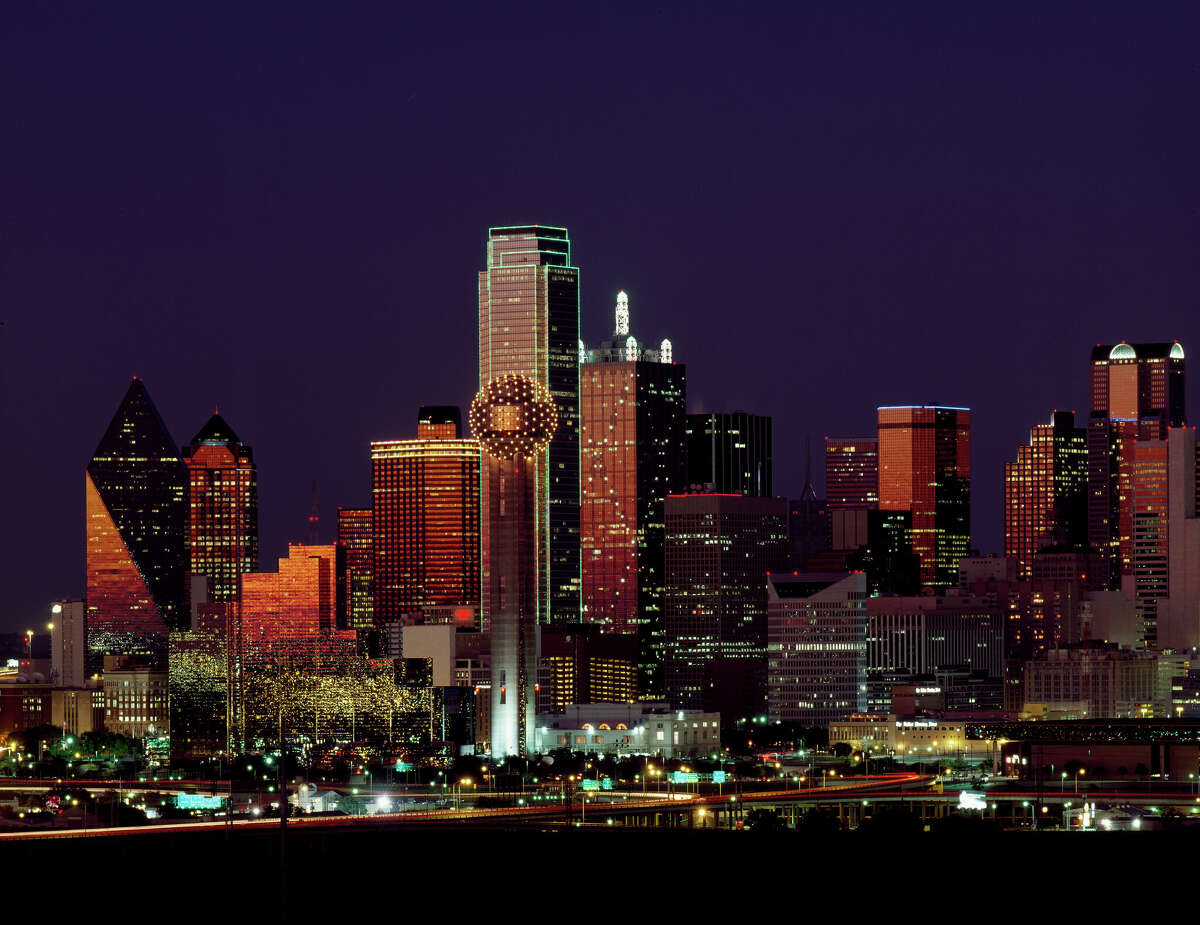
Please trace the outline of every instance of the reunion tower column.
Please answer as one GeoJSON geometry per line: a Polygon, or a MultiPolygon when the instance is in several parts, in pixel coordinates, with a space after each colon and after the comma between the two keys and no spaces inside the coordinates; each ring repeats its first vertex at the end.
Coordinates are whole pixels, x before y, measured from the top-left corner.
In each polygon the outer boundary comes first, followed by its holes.
{"type": "Polygon", "coordinates": [[[509,373],[490,380],[472,402],[469,418],[473,436],[481,443],[484,459],[482,478],[487,480],[488,509],[480,513],[489,522],[482,554],[489,566],[482,571],[488,576],[483,592],[489,599],[491,619],[491,753],[494,760],[532,751],[538,650],[537,563],[539,547],[548,540],[535,530],[535,462],[546,450],[558,424],[555,404],[547,389],[524,375],[509,373]]]}

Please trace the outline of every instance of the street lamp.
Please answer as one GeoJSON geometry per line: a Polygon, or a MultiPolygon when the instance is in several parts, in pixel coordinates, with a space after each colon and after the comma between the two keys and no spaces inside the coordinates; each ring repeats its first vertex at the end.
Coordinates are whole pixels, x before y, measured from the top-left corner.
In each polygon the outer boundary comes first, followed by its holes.
{"type": "Polygon", "coordinates": [[[1078,794],[1078,785],[1079,775],[1086,775],[1086,769],[1081,768],[1076,771],[1075,777],[1074,784],[1075,782],[1074,792],[1078,794]]]}

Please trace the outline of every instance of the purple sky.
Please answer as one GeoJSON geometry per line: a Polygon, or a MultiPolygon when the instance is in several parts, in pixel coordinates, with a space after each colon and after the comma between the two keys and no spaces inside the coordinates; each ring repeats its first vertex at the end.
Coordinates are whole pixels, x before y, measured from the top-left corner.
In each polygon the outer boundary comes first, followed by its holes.
{"type": "Polygon", "coordinates": [[[877,403],[941,402],[973,408],[973,540],[986,551],[1001,547],[1002,464],[1051,407],[1084,409],[1088,348],[1097,341],[1178,339],[1200,357],[1200,144],[1196,4],[1005,5],[987,16],[964,4],[815,4],[648,11],[640,4],[486,4],[452,11],[298,3],[61,5],[53,13],[7,8],[0,43],[5,118],[0,160],[0,396],[3,412],[0,630],[30,626],[51,599],[81,593],[84,467],[134,373],[143,377],[178,443],[189,439],[217,405],[258,457],[264,568],[305,532],[311,480],[317,478],[326,536],[337,506],[368,503],[368,440],[413,435],[419,403],[467,403],[475,388],[475,287],[488,225],[536,221],[568,225],[582,272],[584,339],[608,336],[616,290],[630,292],[634,334],[653,343],[668,335],[687,370],[693,410],[750,410],[775,415],[777,491],[801,489],[803,435],[811,433],[819,471],[821,436],[870,434],[877,403]]]}

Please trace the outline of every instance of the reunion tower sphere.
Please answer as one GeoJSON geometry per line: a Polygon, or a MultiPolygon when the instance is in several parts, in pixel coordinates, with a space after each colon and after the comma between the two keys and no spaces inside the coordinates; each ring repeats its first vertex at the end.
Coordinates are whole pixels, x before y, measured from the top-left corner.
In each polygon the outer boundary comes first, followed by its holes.
{"type": "Polygon", "coordinates": [[[523,375],[508,373],[492,379],[480,391],[472,402],[469,412],[469,421],[472,433],[490,455],[501,458],[531,457],[547,447],[557,427],[557,412],[554,400],[544,386],[523,375]]]}

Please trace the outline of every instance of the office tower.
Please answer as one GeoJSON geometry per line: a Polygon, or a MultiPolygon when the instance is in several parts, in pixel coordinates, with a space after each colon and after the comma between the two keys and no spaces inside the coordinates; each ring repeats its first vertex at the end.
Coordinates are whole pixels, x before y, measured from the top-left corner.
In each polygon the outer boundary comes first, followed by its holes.
{"type": "Polygon", "coordinates": [[[541,613],[539,587],[543,535],[539,533],[538,513],[541,497],[538,479],[544,458],[558,425],[555,402],[546,387],[528,377],[508,372],[488,382],[472,402],[470,414],[471,431],[483,449],[485,499],[482,559],[486,562],[482,603],[490,618],[491,689],[491,754],[494,759],[527,754],[533,747],[538,661],[538,633],[541,613]]]}
{"type": "Polygon", "coordinates": [[[371,508],[362,509],[338,508],[337,543],[344,550],[347,628],[365,632],[374,628],[374,602],[373,573],[374,543],[373,512],[371,508]]]}
{"type": "Polygon", "coordinates": [[[256,572],[243,575],[238,627],[244,654],[252,653],[261,658],[289,658],[300,655],[301,649],[288,650],[293,642],[299,647],[303,641],[323,635],[354,639],[354,633],[337,629],[337,550],[335,545],[312,546],[301,544],[289,544],[287,557],[279,559],[277,572],[256,572]]]}
{"type": "Polygon", "coordinates": [[[1092,350],[1090,366],[1090,409],[1087,434],[1088,470],[1088,543],[1105,557],[1108,587],[1119,588],[1122,576],[1132,574],[1132,487],[1133,447],[1137,440],[1165,440],[1167,428],[1185,425],[1185,354],[1179,342],[1135,344],[1121,343],[1113,345],[1098,345],[1092,350]]]}
{"type": "Polygon", "coordinates": [[[772,421],[770,417],[737,411],[730,413],[703,413],[686,415],[688,483],[692,490],[772,498],[772,421]]]}
{"type": "Polygon", "coordinates": [[[847,509],[873,509],[879,507],[879,442],[877,438],[837,438],[825,437],[825,448],[826,504],[830,510],[847,509]]]}
{"type": "Polygon", "coordinates": [[[230,720],[234,713],[231,707],[237,703],[237,662],[230,659],[230,631],[237,626],[233,618],[237,603],[199,604],[193,602],[193,622],[190,629],[170,633],[168,682],[170,723],[170,745],[172,761],[210,759],[229,753],[231,747],[230,720]]]}
{"type": "Polygon", "coordinates": [[[664,626],[666,635],[664,667],[666,696],[673,708],[716,710],[725,722],[766,714],[767,573],[782,570],[787,558],[787,507],[785,499],[710,494],[670,496],[666,503],[666,532],[664,626]]]}
{"type": "Polygon", "coordinates": [[[824,727],[866,708],[862,699],[866,585],[864,573],[842,574],[798,573],[769,576],[768,583],[768,717],[809,727],[824,727]]]}
{"type": "Polygon", "coordinates": [[[1024,702],[1043,705],[1043,709],[1070,714],[1074,718],[1088,720],[1143,717],[1142,707],[1152,708],[1156,697],[1157,677],[1155,660],[1110,644],[1092,641],[1087,643],[1047,650],[1024,663],[1024,702]]]}
{"type": "MultiPolygon", "coordinates": [[[[578,400],[580,272],[572,263],[567,229],[540,225],[491,228],[489,232],[486,269],[479,273],[479,388],[508,373],[524,375],[548,390],[556,406],[558,425],[547,454],[534,459],[536,535],[549,538],[538,543],[538,582],[535,592],[539,621],[579,622],[581,610],[580,541],[580,460],[578,400]]],[[[488,583],[489,560],[484,556],[482,581],[488,583]]],[[[484,483],[482,504],[485,509],[492,505],[484,483]]],[[[486,628],[489,617],[485,595],[482,622],[486,628]]],[[[481,545],[485,551],[491,546],[485,534],[481,545]]]]}
{"type": "Polygon", "coordinates": [[[638,648],[636,635],[628,634],[602,633],[600,626],[592,624],[543,627],[540,638],[539,679],[537,695],[537,714],[561,713],[570,705],[600,703],[632,703],[638,699],[638,648]]]}
{"type": "Polygon", "coordinates": [[[794,570],[806,571],[813,556],[827,551],[829,546],[830,518],[825,502],[816,496],[815,488],[808,480],[800,497],[789,501],[789,563],[794,570]]]}
{"type": "MultiPolygon", "coordinates": [[[[421,409],[416,440],[372,441],[372,503],[374,611],[373,620],[376,627],[400,620],[405,614],[462,611],[470,624],[480,597],[480,449],[476,439],[462,439],[458,408],[421,409]]],[[[355,619],[363,620],[361,606],[355,619]]]]}
{"type": "Polygon", "coordinates": [[[926,588],[943,589],[956,583],[958,561],[968,554],[970,541],[970,411],[964,408],[932,406],[887,406],[878,408],[879,509],[912,511],[912,547],[920,562],[921,584],[926,588]]]}
{"type": "Polygon", "coordinates": [[[1032,573],[1034,556],[1043,548],[1053,546],[1081,550],[1087,547],[1087,442],[1086,429],[1074,426],[1074,413],[1055,410],[1049,423],[1033,426],[1029,443],[1018,448],[1017,461],[1005,463],[1005,556],[1016,563],[1016,578],[1027,581],[1032,573]]]}
{"type": "Polygon", "coordinates": [[[86,602],[78,600],[57,602],[51,606],[51,683],[58,688],[84,688],[87,677],[86,668],[87,639],[86,622],[86,602]]]}
{"type": "Polygon", "coordinates": [[[215,413],[182,452],[188,478],[187,571],[207,578],[207,596],[210,603],[225,603],[237,600],[241,574],[258,569],[258,501],[256,472],[251,448],[240,441],[232,429],[219,413],[215,413]]]}
{"type": "Polygon", "coordinates": [[[1196,431],[1190,427],[1171,427],[1165,440],[1140,440],[1134,444],[1132,513],[1132,548],[1134,597],[1140,646],[1147,648],[1183,650],[1200,647],[1200,496],[1197,492],[1198,465],[1196,431]]]}
{"type": "Polygon", "coordinates": [[[230,734],[235,750],[276,747],[281,738],[290,745],[314,749],[319,756],[331,744],[337,753],[346,743],[361,742],[390,748],[401,742],[406,749],[428,744],[432,702],[430,692],[397,683],[397,666],[389,659],[365,658],[359,654],[355,631],[337,629],[337,546],[290,544],[287,558],[279,559],[277,572],[243,575],[242,603],[230,638],[233,657],[230,734]],[[415,742],[407,738],[422,726],[411,727],[414,718],[424,717],[424,730],[415,742]]]}
{"type": "Polygon", "coordinates": [[[169,701],[168,674],[158,666],[157,658],[135,655],[105,655],[102,662],[103,680],[104,727],[107,732],[138,739],[157,739],[169,734],[169,701]]]}
{"type": "Polygon", "coordinates": [[[866,670],[869,678],[872,673],[902,672],[913,675],[925,675],[958,667],[985,673],[988,677],[999,678],[1003,675],[1005,614],[985,600],[966,597],[924,595],[916,597],[881,597],[868,599],[866,603],[866,670]]]}
{"type": "Polygon", "coordinates": [[[604,632],[637,634],[639,651],[639,688],[643,699],[662,700],[664,506],[666,495],[683,490],[686,479],[685,417],[686,377],[684,365],[662,359],[670,351],[668,341],[657,350],[642,349],[629,331],[628,297],[619,293],[615,336],[588,354],[580,369],[581,479],[580,536],[581,540],[584,622],[602,627],[604,632]]]}
{"type": "Polygon", "coordinates": [[[105,654],[145,654],[165,663],[168,630],[188,623],[185,586],[187,500],[187,474],[176,448],[143,383],[135,377],[88,465],[86,477],[86,587],[89,673],[100,671],[105,654]]]}

